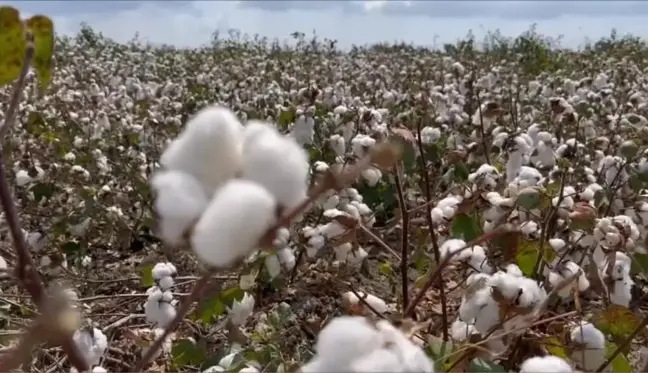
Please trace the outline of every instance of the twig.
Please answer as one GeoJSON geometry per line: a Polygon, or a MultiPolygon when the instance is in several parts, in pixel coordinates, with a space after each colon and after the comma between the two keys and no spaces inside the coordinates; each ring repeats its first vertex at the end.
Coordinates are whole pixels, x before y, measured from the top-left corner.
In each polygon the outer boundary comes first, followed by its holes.
{"type": "Polygon", "coordinates": [[[409,286],[408,281],[408,267],[409,225],[409,215],[407,211],[407,204],[406,206],[400,175],[400,168],[398,164],[395,167],[395,175],[394,173],[398,202],[401,213],[401,258],[400,263],[402,294],[402,310],[406,309],[408,304],[409,298],[408,290],[409,286]]]}
{"type": "MultiPolygon", "coordinates": [[[[440,261],[440,251],[437,239],[434,222],[431,215],[432,206],[432,202],[430,186],[430,182],[425,159],[425,152],[423,146],[421,135],[421,120],[417,120],[417,144],[420,154],[421,171],[423,175],[423,183],[424,193],[426,200],[425,206],[427,226],[430,234],[435,262],[438,264],[440,261]]],[[[440,272],[439,277],[439,289],[441,301],[442,321],[442,334],[444,342],[449,341],[449,329],[447,309],[447,302],[442,274],[440,272]]]]}
{"type": "MultiPolygon", "coordinates": [[[[42,310],[45,305],[46,297],[46,292],[32,259],[20,225],[18,215],[6,174],[2,152],[0,150],[0,199],[13,241],[17,257],[16,276],[21,284],[31,295],[35,304],[42,310]]],[[[13,126],[22,91],[25,84],[26,76],[34,55],[34,49],[33,36],[28,31],[26,36],[27,42],[24,61],[20,75],[15,85],[9,107],[5,116],[5,120],[0,130],[0,141],[2,141],[9,130],[13,126]]],[[[61,346],[73,365],[80,373],[89,370],[89,366],[78,350],[70,334],[69,335],[63,339],[61,346]]],[[[0,359],[0,371],[7,372],[14,368],[11,364],[15,364],[15,359],[9,354],[0,359]]]]}
{"type": "Polygon", "coordinates": [[[367,227],[362,224],[359,224],[358,227],[373,240],[378,244],[386,251],[390,253],[393,256],[400,262],[401,258],[399,254],[395,251],[383,240],[374,233],[367,227]]]}

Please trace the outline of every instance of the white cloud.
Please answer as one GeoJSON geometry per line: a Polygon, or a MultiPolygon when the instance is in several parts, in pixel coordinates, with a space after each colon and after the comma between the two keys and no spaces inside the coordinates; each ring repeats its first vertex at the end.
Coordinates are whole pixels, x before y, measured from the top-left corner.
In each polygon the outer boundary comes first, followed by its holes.
{"type": "Polygon", "coordinates": [[[586,37],[596,39],[608,35],[612,28],[617,28],[620,34],[631,33],[638,36],[648,36],[648,25],[645,21],[648,10],[648,2],[564,1],[560,2],[544,1],[540,2],[454,1],[399,2],[383,1],[361,2],[318,1],[292,2],[266,0],[262,1],[186,1],[182,2],[114,1],[72,2],[56,1],[42,2],[14,1],[12,5],[27,13],[43,13],[53,16],[58,31],[67,34],[76,34],[82,21],[106,35],[119,41],[128,41],[138,32],[143,39],[153,42],[185,46],[196,46],[209,42],[212,33],[218,29],[223,32],[230,28],[238,29],[245,33],[284,39],[296,30],[310,34],[314,29],[319,36],[337,39],[342,46],[383,41],[404,41],[431,46],[436,38],[437,43],[452,42],[464,37],[470,28],[478,38],[488,31],[499,29],[503,35],[515,36],[525,31],[536,21],[538,32],[550,36],[564,35],[563,45],[575,47],[583,43],[586,37]]]}

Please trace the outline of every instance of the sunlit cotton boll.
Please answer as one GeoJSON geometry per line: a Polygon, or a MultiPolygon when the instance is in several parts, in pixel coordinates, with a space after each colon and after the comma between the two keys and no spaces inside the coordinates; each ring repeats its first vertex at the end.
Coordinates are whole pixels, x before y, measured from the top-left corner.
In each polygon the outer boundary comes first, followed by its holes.
{"type": "Polygon", "coordinates": [[[166,149],[160,159],[161,165],[171,170],[179,170],[193,175],[202,185],[207,196],[211,196],[215,189],[234,176],[240,170],[241,160],[242,125],[231,111],[225,108],[217,106],[211,106],[202,110],[189,120],[183,131],[166,149]]]}
{"type": "Polygon", "coordinates": [[[288,208],[294,207],[302,201],[306,196],[309,167],[308,155],[302,147],[291,138],[281,135],[273,128],[263,123],[252,121],[247,124],[245,131],[245,137],[243,145],[243,159],[242,178],[257,182],[265,187],[276,199],[281,206],[288,208]]]}
{"type": "Polygon", "coordinates": [[[574,372],[567,362],[559,357],[555,356],[547,356],[543,357],[533,357],[525,360],[520,367],[520,373],[569,373],[574,372]]]}
{"type": "Polygon", "coordinates": [[[570,330],[570,340],[573,352],[570,357],[583,371],[592,372],[596,370],[606,359],[605,350],[605,343],[606,339],[603,333],[592,324],[587,322],[583,322],[570,330]]]}
{"type": "Polygon", "coordinates": [[[249,255],[256,247],[259,240],[276,221],[276,202],[272,195],[264,188],[258,184],[247,180],[231,180],[220,189],[209,204],[200,219],[195,226],[191,238],[192,248],[199,258],[211,266],[220,267],[226,267],[238,259],[249,255]]]}
{"type": "Polygon", "coordinates": [[[200,216],[209,201],[200,183],[192,175],[178,171],[162,171],[153,176],[151,184],[156,194],[155,207],[158,217],[160,235],[164,241],[171,245],[177,245],[181,243],[185,233],[190,227],[200,216]]]}

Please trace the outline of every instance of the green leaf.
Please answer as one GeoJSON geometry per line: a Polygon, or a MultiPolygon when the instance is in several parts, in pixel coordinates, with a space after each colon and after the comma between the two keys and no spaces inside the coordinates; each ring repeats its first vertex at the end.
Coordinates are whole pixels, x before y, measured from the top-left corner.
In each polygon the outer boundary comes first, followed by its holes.
{"type": "Polygon", "coordinates": [[[154,266],[154,264],[147,264],[149,265],[145,265],[138,267],[138,272],[140,276],[140,280],[142,287],[147,287],[147,288],[152,286],[155,285],[155,281],[153,277],[152,270],[154,266]]]}
{"type": "Polygon", "coordinates": [[[628,181],[628,184],[635,193],[639,193],[643,188],[644,190],[644,183],[641,179],[637,174],[632,174],[634,175],[631,175],[628,181]]]}
{"type": "Polygon", "coordinates": [[[30,187],[29,191],[30,190],[33,194],[36,202],[40,202],[43,200],[49,200],[53,196],[56,186],[52,183],[37,183],[30,187]]]}
{"type": "Polygon", "coordinates": [[[516,202],[518,205],[528,210],[534,209],[541,206],[542,202],[542,196],[539,190],[532,188],[525,188],[520,191],[517,197],[516,202]]]}
{"type": "MultiPolygon", "coordinates": [[[[540,254],[540,242],[531,240],[521,239],[519,245],[516,256],[516,263],[525,276],[532,276],[534,273],[535,265],[540,254]]],[[[545,261],[550,262],[555,258],[555,253],[549,245],[545,243],[544,248],[544,257],[545,261]]]]}
{"type": "Polygon", "coordinates": [[[475,218],[463,213],[459,213],[452,219],[451,228],[451,238],[457,238],[462,239],[465,241],[469,241],[474,239],[478,237],[480,229],[476,219],[475,218]]]}
{"type": "Polygon", "coordinates": [[[456,183],[461,183],[467,180],[469,175],[469,170],[466,165],[462,162],[458,162],[460,163],[455,164],[453,168],[453,181],[456,183]]]}
{"type": "Polygon", "coordinates": [[[473,373],[481,373],[500,372],[505,373],[508,371],[500,365],[496,364],[492,362],[481,359],[473,359],[469,364],[467,371],[473,373]]]}
{"type": "Polygon", "coordinates": [[[81,246],[79,242],[73,241],[69,241],[62,246],[62,251],[68,256],[74,255],[78,254],[81,248],[81,246]]]}
{"type": "Polygon", "coordinates": [[[206,359],[205,350],[190,340],[186,339],[182,339],[173,343],[171,354],[174,366],[180,367],[188,365],[199,365],[206,359]]]}
{"type": "Polygon", "coordinates": [[[22,69],[25,54],[26,42],[23,32],[23,24],[18,10],[12,7],[4,6],[0,8],[0,87],[10,83],[17,79],[22,69]]]}
{"type": "MultiPolygon", "coordinates": [[[[613,373],[628,373],[633,372],[632,366],[626,356],[622,353],[620,353],[612,360],[611,365],[613,373]]],[[[611,357],[613,353],[617,350],[617,345],[610,342],[606,342],[606,358],[611,357]]]]}
{"type": "Polygon", "coordinates": [[[296,118],[296,113],[294,108],[290,108],[286,111],[281,111],[277,123],[277,127],[282,130],[286,130],[290,124],[295,122],[296,118]]]}
{"type": "Polygon", "coordinates": [[[435,363],[436,367],[435,371],[442,371],[445,363],[448,358],[449,354],[453,352],[453,346],[452,342],[448,341],[444,341],[440,338],[435,336],[430,336],[428,340],[427,348],[425,350],[427,354],[435,363]]]}
{"type": "Polygon", "coordinates": [[[34,38],[34,54],[33,65],[39,77],[39,87],[42,94],[50,81],[52,67],[52,59],[54,48],[54,28],[52,20],[48,17],[41,15],[35,15],[27,20],[25,24],[31,31],[34,38]]]}
{"type": "Polygon", "coordinates": [[[220,297],[212,297],[214,298],[204,300],[198,304],[198,308],[192,314],[192,320],[201,320],[204,325],[210,325],[212,321],[222,315],[226,310],[226,305],[221,301],[220,297]]]}
{"type": "Polygon", "coordinates": [[[618,305],[612,304],[595,316],[594,321],[595,326],[604,333],[611,336],[616,339],[623,339],[627,337],[640,325],[641,321],[639,317],[627,308],[618,305]]]}
{"type": "Polygon", "coordinates": [[[392,277],[394,273],[392,266],[392,263],[388,261],[384,261],[386,262],[381,263],[379,267],[379,271],[384,275],[390,277],[392,277]]]}
{"type": "Polygon", "coordinates": [[[547,350],[550,354],[561,358],[568,359],[569,357],[567,352],[559,338],[554,336],[550,336],[543,339],[542,344],[547,350]]]}
{"type": "Polygon", "coordinates": [[[632,260],[632,274],[637,275],[645,279],[648,279],[648,254],[635,253],[631,256],[632,260]]]}
{"type": "Polygon", "coordinates": [[[240,301],[244,297],[245,293],[239,286],[235,286],[233,287],[222,291],[219,297],[221,301],[227,306],[231,306],[236,301],[240,301]]]}

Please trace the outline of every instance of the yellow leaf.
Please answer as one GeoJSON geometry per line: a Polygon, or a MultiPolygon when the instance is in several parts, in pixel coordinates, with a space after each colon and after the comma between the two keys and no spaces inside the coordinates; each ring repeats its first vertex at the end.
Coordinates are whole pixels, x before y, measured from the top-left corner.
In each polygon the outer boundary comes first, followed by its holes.
{"type": "Polygon", "coordinates": [[[618,305],[612,304],[597,315],[594,320],[594,325],[604,333],[609,334],[616,338],[625,338],[633,332],[641,322],[640,318],[629,309],[618,305]]]}
{"type": "Polygon", "coordinates": [[[23,26],[18,10],[12,7],[0,7],[0,86],[10,83],[19,77],[23,65],[25,52],[26,42],[24,37],[23,26]]]}
{"type": "Polygon", "coordinates": [[[37,15],[28,19],[25,23],[34,37],[34,54],[33,65],[37,72],[39,79],[39,85],[42,93],[49,82],[52,68],[52,57],[54,49],[54,28],[52,20],[48,17],[41,15],[37,15]]]}
{"type": "MultiPolygon", "coordinates": [[[[540,254],[540,243],[541,242],[523,239],[520,241],[516,256],[516,263],[525,276],[532,276],[537,261],[540,254]]],[[[544,261],[551,262],[555,257],[555,253],[547,242],[544,246],[544,261]]]]}

